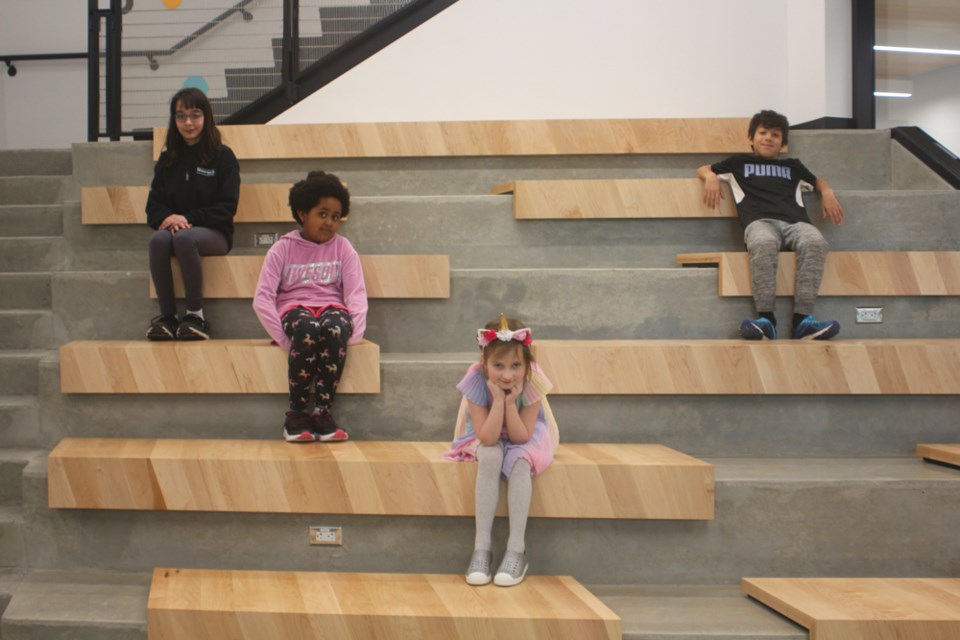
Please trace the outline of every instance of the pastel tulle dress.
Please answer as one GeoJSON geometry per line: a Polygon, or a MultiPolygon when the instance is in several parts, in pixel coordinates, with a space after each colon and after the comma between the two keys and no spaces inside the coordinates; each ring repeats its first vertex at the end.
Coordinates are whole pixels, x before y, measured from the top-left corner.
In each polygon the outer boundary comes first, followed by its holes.
{"type": "MultiPolygon", "coordinates": [[[[508,478],[517,459],[527,459],[535,476],[544,472],[553,461],[554,453],[559,441],[559,433],[545,394],[553,387],[538,365],[534,362],[531,366],[531,374],[517,400],[518,409],[541,401],[532,437],[524,444],[514,444],[509,441],[506,426],[501,432],[500,441],[504,446],[504,459],[501,471],[504,477],[508,478]]],[[[450,450],[444,454],[445,458],[457,461],[476,461],[476,452],[481,443],[477,438],[474,426],[470,418],[467,401],[490,408],[492,400],[480,362],[472,365],[457,386],[463,397],[458,413],[453,442],[450,450]]]]}

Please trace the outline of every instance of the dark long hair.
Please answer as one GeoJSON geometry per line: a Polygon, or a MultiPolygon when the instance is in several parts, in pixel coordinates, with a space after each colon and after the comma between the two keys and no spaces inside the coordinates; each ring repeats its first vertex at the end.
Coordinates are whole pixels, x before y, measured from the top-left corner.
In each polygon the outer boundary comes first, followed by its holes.
{"type": "Polygon", "coordinates": [[[221,135],[216,125],[210,104],[203,92],[196,88],[184,88],[174,94],[170,102],[168,126],[165,143],[166,155],[163,162],[163,166],[171,166],[182,156],[187,149],[187,145],[177,128],[175,116],[178,103],[181,103],[184,109],[198,109],[202,111],[204,123],[198,143],[199,164],[207,166],[213,164],[222,143],[221,135]]]}

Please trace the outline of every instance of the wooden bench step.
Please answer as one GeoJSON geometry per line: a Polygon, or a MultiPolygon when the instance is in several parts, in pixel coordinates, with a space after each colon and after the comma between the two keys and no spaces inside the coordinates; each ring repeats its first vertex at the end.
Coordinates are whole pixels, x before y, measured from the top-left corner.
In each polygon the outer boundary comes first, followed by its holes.
{"type": "MultiPolygon", "coordinates": [[[[450,266],[449,255],[360,255],[368,298],[416,298],[437,299],[450,297],[450,266]]],[[[203,298],[253,298],[262,265],[265,258],[261,255],[249,256],[230,255],[203,258],[203,298]]],[[[174,274],[174,290],[177,297],[184,297],[184,291],[178,263],[175,258],[172,262],[174,274]]],[[[156,292],[151,280],[150,287],[150,298],[156,298],[156,292]]]]}
{"type": "Polygon", "coordinates": [[[953,339],[796,341],[784,339],[775,341],[710,340],[536,340],[533,345],[534,355],[554,385],[551,394],[614,394],[697,395],[782,394],[791,395],[960,394],[960,340],[953,339]]]}
{"type": "MultiPolygon", "coordinates": [[[[496,156],[709,153],[737,153],[747,151],[745,137],[749,119],[739,118],[678,118],[674,119],[535,120],[366,123],[290,125],[228,125],[220,127],[224,139],[239,159],[301,159],[310,158],[496,156]]],[[[166,127],[154,128],[153,157],[158,158],[165,141],[166,127]]]]}
{"type": "Polygon", "coordinates": [[[924,459],[960,467],[960,444],[921,444],[917,446],[917,455],[924,459]]]}
{"type": "Polygon", "coordinates": [[[742,589],[751,597],[808,629],[812,640],[891,640],[898,639],[935,640],[960,637],[960,579],[832,578],[744,578],[741,583],[742,589]]]}
{"type": "MultiPolygon", "coordinates": [[[[97,187],[81,187],[81,223],[86,224],[146,224],[145,208],[149,192],[149,186],[101,186],[97,187]]],[[[235,223],[288,222],[291,226],[295,224],[287,201],[291,183],[268,183],[248,184],[241,184],[235,223]]]]}
{"type": "Polygon", "coordinates": [[[394,640],[398,638],[434,638],[446,640],[492,638],[514,638],[556,640],[620,640],[621,619],[572,577],[530,576],[513,588],[470,587],[460,575],[230,571],[157,568],[154,572],[147,608],[148,634],[151,640],[261,640],[272,637],[287,640],[313,640],[320,637],[347,640],[394,640]]]}
{"type": "MultiPolygon", "coordinates": [[[[832,252],[827,255],[819,296],[960,296],[960,252],[918,252],[832,252]]],[[[684,266],[718,265],[718,291],[720,296],[750,296],[752,291],[748,254],[743,252],[677,254],[677,263],[684,266]]],[[[796,271],[796,253],[783,251],[780,256],[776,291],[777,295],[793,296],[796,271]]]]}
{"type": "Polygon", "coordinates": [[[711,208],[702,202],[703,186],[698,178],[686,179],[527,180],[516,181],[492,187],[493,194],[514,193],[514,219],[681,218],[737,218],[733,197],[727,184],[722,185],[726,196],[717,209],[711,208]]]}
{"type": "MultiPolygon", "coordinates": [[[[60,348],[60,380],[62,393],[212,394],[289,393],[287,353],[266,339],[249,340],[217,340],[190,342],[150,342],[145,340],[79,341],[70,342],[60,348]]],[[[379,346],[365,340],[359,344],[350,346],[344,372],[338,389],[338,393],[380,393],[379,346]]]]}
{"type": "MultiPolygon", "coordinates": [[[[63,439],[48,457],[49,507],[58,508],[436,516],[473,516],[476,464],[449,461],[442,458],[449,445],[442,442],[386,442],[354,441],[336,444],[296,445],[281,441],[278,427],[275,440],[63,439]]],[[[714,513],[714,469],[710,464],[660,445],[614,444],[561,444],[553,466],[534,481],[531,517],[712,520],[714,513]]],[[[506,493],[502,491],[500,513],[506,515],[506,493]]]]}

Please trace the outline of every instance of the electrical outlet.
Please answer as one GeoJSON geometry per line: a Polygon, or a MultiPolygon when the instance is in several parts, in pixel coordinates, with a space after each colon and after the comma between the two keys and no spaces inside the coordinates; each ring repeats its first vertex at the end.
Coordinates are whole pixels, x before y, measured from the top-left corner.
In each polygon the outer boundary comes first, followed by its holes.
{"type": "Polygon", "coordinates": [[[275,233],[258,233],[254,234],[254,247],[256,248],[273,246],[279,239],[279,233],[273,232],[275,233]]]}
{"type": "Polygon", "coordinates": [[[309,540],[311,545],[323,545],[342,546],[342,528],[338,526],[311,526],[309,529],[309,540]]]}
{"type": "Polygon", "coordinates": [[[856,323],[882,323],[883,319],[882,308],[866,308],[856,307],[856,323]]]}

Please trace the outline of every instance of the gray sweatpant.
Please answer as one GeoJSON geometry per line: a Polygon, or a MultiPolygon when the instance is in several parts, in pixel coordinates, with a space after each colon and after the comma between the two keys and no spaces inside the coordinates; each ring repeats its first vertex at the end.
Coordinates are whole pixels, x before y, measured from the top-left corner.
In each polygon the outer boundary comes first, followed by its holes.
{"type": "Polygon", "coordinates": [[[212,255],[226,255],[228,248],[226,237],[219,231],[210,228],[194,226],[180,231],[174,236],[169,230],[156,230],[149,243],[149,262],[151,275],[157,294],[161,315],[176,315],[171,258],[177,256],[183,278],[187,310],[196,311],[202,309],[202,269],[200,257],[212,255]]]}
{"type": "Polygon", "coordinates": [[[783,249],[795,251],[797,255],[797,264],[794,300],[794,312],[805,315],[812,314],[822,277],[826,255],[830,247],[817,227],[805,222],[789,223],[773,219],[761,219],[753,222],[746,227],[744,237],[749,255],[753,296],[757,312],[773,312],[774,306],[779,252],[783,249]]]}

